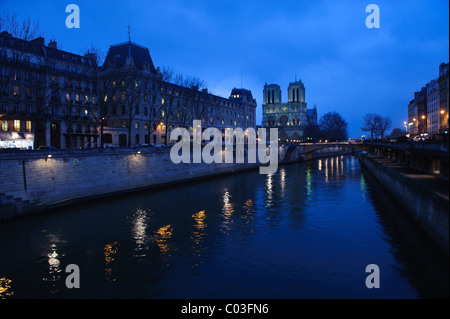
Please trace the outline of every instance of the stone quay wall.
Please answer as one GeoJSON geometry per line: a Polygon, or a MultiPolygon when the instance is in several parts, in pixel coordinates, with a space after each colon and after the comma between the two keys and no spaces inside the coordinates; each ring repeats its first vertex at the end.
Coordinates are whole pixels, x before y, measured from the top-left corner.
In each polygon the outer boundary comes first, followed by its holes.
{"type": "Polygon", "coordinates": [[[225,163],[221,164],[189,163],[174,164],[171,160],[169,149],[117,149],[113,150],[99,149],[98,150],[74,151],[31,152],[4,154],[0,154],[0,221],[31,213],[40,212],[64,206],[74,202],[106,196],[168,184],[258,168],[261,164],[247,164],[225,163]]]}
{"type": "Polygon", "coordinates": [[[386,166],[363,153],[360,157],[360,161],[363,165],[378,181],[382,185],[390,192],[407,211],[443,250],[448,256],[449,252],[449,203],[448,198],[445,198],[437,193],[421,184],[417,181],[401,174],[394,169],[386,166]]]}

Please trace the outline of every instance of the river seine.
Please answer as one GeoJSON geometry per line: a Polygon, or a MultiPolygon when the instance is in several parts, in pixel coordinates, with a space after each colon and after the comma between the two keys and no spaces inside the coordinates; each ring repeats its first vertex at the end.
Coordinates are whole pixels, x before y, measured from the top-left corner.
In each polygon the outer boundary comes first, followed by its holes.
{"type": "Polygon", "coordinates": [[[348,155],[320,159],[309,162],[280,166],[275,174],[262,175],[256,170],[86,202],[59,211],[24,218],[0,224],[0,298],[259,298],[269,299],[326,298],[449,298],[448,259],[371,176],[361,168],[357,157],[348,155]],[[369,263],[378,265],[380,288],[366,288],[366,267],[369,263]],[[66,267],[71,264],[78,265],[80,288],[67,289],[66,284],[66,267]]]}

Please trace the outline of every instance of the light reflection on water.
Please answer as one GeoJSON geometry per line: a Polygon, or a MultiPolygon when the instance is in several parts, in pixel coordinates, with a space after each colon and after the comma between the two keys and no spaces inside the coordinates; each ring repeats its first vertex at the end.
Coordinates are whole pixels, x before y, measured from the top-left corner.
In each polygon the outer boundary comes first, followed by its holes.
{"type": "Polygon", "coordinates": [[[397,205],[360,169],[358,159],[351,156],[340,156],[284,166],[276,174],[260,175],[255,171],[175,186],[76,206],[57,213],[19,220],[0,226],[0,256],[9,256],[0,260],[0,298],[45,297],[197,298],[410,298],[448,295],[448,263],[415,226],[406,221],[397,205]],[[77,263],[82,274],[81,289],[70,291],[64,287],[65,268],[68,263],[77,263]],[[382,289],[369,291],[365,286],[365,266],[377,262],[382,272],[382,289]]]}

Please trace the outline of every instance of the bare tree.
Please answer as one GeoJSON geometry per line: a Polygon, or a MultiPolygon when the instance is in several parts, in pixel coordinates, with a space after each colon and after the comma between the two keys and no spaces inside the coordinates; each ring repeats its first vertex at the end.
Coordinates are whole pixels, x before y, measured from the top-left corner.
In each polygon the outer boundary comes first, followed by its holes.
{"type": "Polygon", "coordinates": [[[26,19],[20,22],[16,13],[11,14],[7,11],[0,15],[0,31],[6,31],[12,36],[7,46],[11,52],[11,57],[8,59],[1,59],[0,64],[7,62],[6,68],[7,72],[4,82],[5,86],[17,75],[18,69],[24,65],[30,64],[25,60],[25,56],[28,54],[27,45],[27,41],[43,36],[43,34],[40,30],[39,26],[39,22],[32,21],[30,16],[26,19]]]}
{"type": "Polygon", "coordinates": [[[164,66],[161,72],[162,76],[162,81],[168,82],[174,84],[187,88],[198,90],[207,89],[207,83],[199,78],[195,76],[187,76],[183,75],[180,71],[176,71],[171,67],[164,66]]]}
{"type": "Polygon", "coordinates": [[[378,119],[378,132],[382,139],[384,137],[386,132],[392,127],[392,121],[389,117],[385,117],[381,116],[378,119]]]}
{"type": "Polygon", "coordinates": [[[120,94],[120,102],[118,103],[123,103],[122,106],[125,107],[125,112],[122,112],[123,117],[120,120],[125,127],[128,128],[128,146],[131,146],[132,142],[131,135],[132,127],[135,116],[140,113],[139,107],[143,99],[145,85],[140,80],[140,74],[138,70],[132,65],[128,65],[123,73],[122,72],[120,80],[118,84],[118,90],[120,94]]]}
{"type": "Polygon", "coordinates": [[[7,11],[0,15],[0,31],[6,31],[14,37],[27,41],[34,39],[38,37],[43,37],[43,34],[40,29],[38,21],[32,21],[29,15],[24,21],[19,21],[18,17],[16,12],[11,14],[7,11]]]}
{"type": "Polygon", "coordinates": [[[364,116],[363,121],[363,126],[361,130],[366,132],[370,132],[370,135],[371,139],[372,139],[379,136],[384,137],[386,131],[390,129],[392,125],[392,122],[390,118],[386,117],[373,113],[369,113],[364,116]]]}
{"type": "Polygon", "coordinates": [[[97,86],[93,91],[93,106],[98,106],[98,108],[89,108],[93,119],[100,127],[100,142],[102,149],[104,146],[104,129],[111,117],[116,114],[118,102],[117,93],[117,83],[109,79],[104,79],[99,81],[97,86]]]}
{"type": "Polygon", "coordinates": [[[61,98],[63,90],[63,86],[58,81],[58,77],[55,71],[51,69],[47,58],[41,57],[39,64],[40,68],[39,70],[31,75],[31,80],[29,84],[30,96],[34,101],[35,108],[32,117],[34,123],[34,147],[37,148],[43,144],[40,138],[45,130],[45,123],[52,117],[57,117],[58,110],[62,110],[64,112],[61,101],[61,98]]]}
{"type": "Polygon", "coordinates": [[[363,127],[361,127],[361,130],[366,132],[370,132],[370,137],[372,140],[375,132],[376,135],[378,123],[378,115],[374,113],[368,113],[370,114],[366,114],[363,118],[363,127]]]}

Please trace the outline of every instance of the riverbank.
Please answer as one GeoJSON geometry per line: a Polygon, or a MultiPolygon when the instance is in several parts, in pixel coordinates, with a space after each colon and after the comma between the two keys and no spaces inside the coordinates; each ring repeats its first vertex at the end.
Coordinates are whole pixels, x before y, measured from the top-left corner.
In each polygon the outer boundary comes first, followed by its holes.
{"type": "Polygon", "coordinates": [[[360,154],[360,160],[362,166],[368,170],[378,181],[382,185],[388,190],[416,221],[431,237],[448,256],[449,252],[449,193],[448,182],[435,176],[418,172],[394,161],[382,157],[365,154],[360,154]]]}

